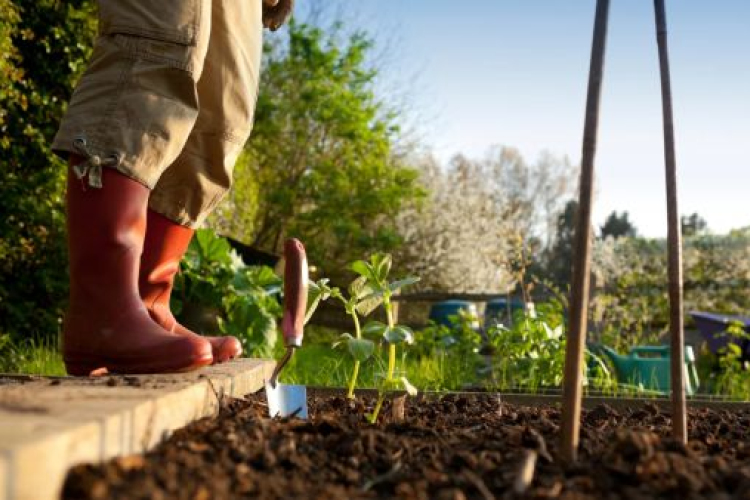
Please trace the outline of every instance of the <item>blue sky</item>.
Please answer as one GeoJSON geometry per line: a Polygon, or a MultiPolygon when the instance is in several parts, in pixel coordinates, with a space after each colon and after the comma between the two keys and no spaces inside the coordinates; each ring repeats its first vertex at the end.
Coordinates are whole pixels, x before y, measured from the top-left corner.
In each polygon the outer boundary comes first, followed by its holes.
{"type": "MultiPolygon", "coordinates": [[[[458,152],[480,157],[493,144],[518,147],[529,160],[545,149],[579,164],[595,0],[476,0],[469,2],[438,0],[352,0],[340,2],[350,22],[371,32],[380,46],[390,48],[383,71],[386,82],[403,85],[422,140],[443,160],[458,152]]],[[[750,182],[750,0],[667,0],[681,213],[699,212],[715,233],[750,225],[750,204],[747,199],[750,182]]],[[[627,210],[642,235],[659,237],[667,234],[660,90],[652,0],[612,0],[596,165],[597,193],[594,216],[597,224],[612,210],[627,210]]]]}

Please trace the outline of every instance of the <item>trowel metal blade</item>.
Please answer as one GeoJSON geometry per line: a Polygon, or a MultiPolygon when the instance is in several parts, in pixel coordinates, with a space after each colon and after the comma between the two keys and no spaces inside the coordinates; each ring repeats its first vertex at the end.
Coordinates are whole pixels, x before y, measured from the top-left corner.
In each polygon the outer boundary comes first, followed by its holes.
{"type": "Polygon", "coordinates": [[[269,383],[265,383],[265,389],[270,417],[289,417],[293,416],[302,419],[307,419],[308,413],[306,391],[306,386],[302,385],[293,385],[277,383],[275,388],[269,383]]]}

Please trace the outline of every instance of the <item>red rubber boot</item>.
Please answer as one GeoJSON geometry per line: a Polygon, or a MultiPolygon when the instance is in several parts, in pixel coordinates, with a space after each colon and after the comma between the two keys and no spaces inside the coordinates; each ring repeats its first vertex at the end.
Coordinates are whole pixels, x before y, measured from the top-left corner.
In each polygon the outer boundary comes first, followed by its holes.
{"type": "MultiPolygon", "coordinates": [[[[63,353],[67,372],[72,375],[85,375],[102,368],[114,373],[158,373],[187,371],[212,363],[211,345],[198,337],[177,335],[162,328],[152,320],[139,295],[138,274],[146,227],[146,216],[149,191],[146,187],[110,168],[104,168],[102,174],[102,188],[94,188],[77,179],[73,171],[69,171],[67,190],[67,217],[70,272],[70,298],[63,329],[63,353]]],[[[71,158],[71,165],[81,162],[81,158],[71,158]]]]}
{"type": "Polygon", "coordinates": [[[234,337],[202,337],[177,322],[170,308],[170,300],[175,276],[179,269],[179,264],[187,250],[194,233],[192,229],[182,226],[149,208],[147,218],[147,227],[143,255],[142,253],[139,282],[140,295],[153,320],[162,327],[179,335],[204,338],[211,344],[214,362],[221,363],[240,356],[242,349],[240,342],[234,337]]]}

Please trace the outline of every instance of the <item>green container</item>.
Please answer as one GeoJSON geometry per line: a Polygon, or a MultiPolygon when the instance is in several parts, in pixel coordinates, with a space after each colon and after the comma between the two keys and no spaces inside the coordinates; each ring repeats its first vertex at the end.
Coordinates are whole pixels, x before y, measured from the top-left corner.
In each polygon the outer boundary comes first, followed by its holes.
{"type": "MultiPolygon", "coordinates": [[[[672,349],[668,346],[637,346],[630,349],[629,355],[621,355],[609,347],[601,345],[595,349],[606,354],[614,366],[619,383],[629,384],[664,393],[669,393],[671,388],[671,360],[670,353],[672,349]]],[[[695,356],[691,346],[685,346],[685,367],[686,373],[685,384],[686,393],[691,396],[698,390],[699,381],[695,364],[695,356]]]]}

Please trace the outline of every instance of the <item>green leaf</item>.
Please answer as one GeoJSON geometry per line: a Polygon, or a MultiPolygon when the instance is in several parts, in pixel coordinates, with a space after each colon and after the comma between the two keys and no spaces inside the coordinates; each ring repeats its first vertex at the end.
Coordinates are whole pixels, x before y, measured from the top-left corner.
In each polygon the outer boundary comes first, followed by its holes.
{"type": "Polygon", "coordinates": [[[268,289],[269,287],[274,288],[279,287],[283,282],[282,278],[276,274],[276,273],[271,267],[265,266],[250,266],[249,271],[250,275],[255,283],[259,286],[268,289]]]}
{"type": "Polygon", "coordinates": [[[402,288],[406,286],[411,285],[420,281],[420,277],[407,277],[402,279],[395,281],[389,284],[388,287],[391,292],[395,292],[402,288]]]}
{"type": "Polygon", "coordinates": [[[370,358],[373,354],[375,349],[375,344],[371,340],[365,339],[359,339],[353,338],[348,341],[349,352],[356,361],[363,362],[370,358]]]}
{"type": "Polygon", "coordinates": [[[372,266],[368,263],[364,261],[360,260],[351,264],[351,270],[360,275],[364,277],[368,280],[375,280],[372,266]]]}
{"type": "Polygon", "coordinates": [[[326,300],[332,295],[332,289],[327,284],[329,280],[324,278],[316,282],[311,281],[308,285],[307,306],[304,322],[305,324],[310,320],[320,303],[321,302],[326,300]]]}
{"type": "Polygon", "coordinates": [[[362,298],[356,305],[356,309],[359,314],[363,316],[367,316],[383,303],[383,294],[380,292],[375,292],[362,298]]]}
{"type": "Polygon", "coordinates": [[[343,333],[339,336],[339,340],[335,341],[332,345],[333,348],[336,348],[343,344],[348,344],[349,341],[354,340],[354,338],[351,334],[347,333],[343,333]]]}
{"type": "Polygon", "coordinates": [[[419,393],[418,392],[417,388],[411,384],[405,376],[402,376],[400,379],[402,386],[409,396],[415,396],[419,393]]]}
{"type": "Polygon", "coordinates": [[[215,262],[228,265],[232,264],[230,253],[231,248],[227,240],[218,236],[211,229],[198,229],[195,233],[194,241],[202,259],[209,262],[215,262]]]}
{"type": "Polygon", "coordinates": [[[350,283],[348,290],[350,297],[358,299],[363,296],[363,292],[366,291],[367,278],[364,276],[360,276],[350,283]]]}
{"type": "Polygon", "coordinates": [[[373,259],[373,263],[376,270],[377,280],[381,283],[385,282],[392,266],[392,258],[390,254],[376,254],[373,259]]]}
{"type": "Polygon", "coordinates": [[[554,340],[561,338],[562,334],[562,326],[560,325],[553,329],[545,322],[540,322],[543,328],[547,339],[554,340]]]}
{"type": "Polygon", "coordinates": [[[384,334],[388,329],[387,325],[386,325],[381,322],[375,321],[371,321],[366,324],[363,328],[363,333],[367,335],[376,336],[380,336],[384,334]]]}
{"type": "Polygon", "coordinates": [[[414,339],[413,331],[408,327],[400,325],[397,325],[391,328],[387,327],[383,333],[383,338],[390,344],[398,344],[403,343],[412,344],[414,339]]]}
{"type": "Polygon", "coordinates": [[[232,248],[229,253],[230,259],[230,267],[233,271],[237,272],[247,267],[239,254],[232,248]]]}

